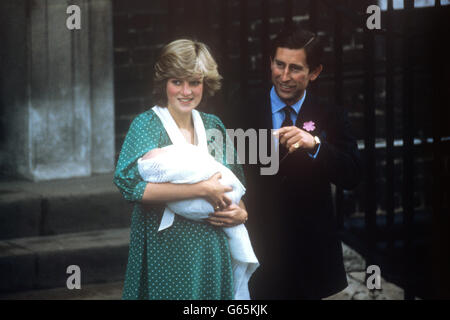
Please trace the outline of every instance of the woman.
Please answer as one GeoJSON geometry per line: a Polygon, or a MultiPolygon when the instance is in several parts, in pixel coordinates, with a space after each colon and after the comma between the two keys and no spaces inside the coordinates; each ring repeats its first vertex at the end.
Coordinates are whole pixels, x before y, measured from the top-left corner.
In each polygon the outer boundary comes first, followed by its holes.
{"type": "MultiPolygon", "coordinates": [[[[123,294],[123,299],[232,299],[232,273],[229,249],[226,237],[221,227],[234,226],[245,222],[248,216],[243,201],[238,205],[232,204],[225,194],[232,189],[219,183],[220,174],[216,174],[208,180],[193,184],[149,183],[142,180],[137,169],[137,160],[152,149],[164,147],[173,143],[160,114],[165,113],[175,125],[178,136],[182,136],[187,142],[195,145],[217,143],[199,135],[198,125],[194,125],[199,119],[206,130],[213,129],[221,131],[224,138],[226,133],[222,122],[215,116],[194,110],[200,103],[203,97],[203,91],[210,96],[220,89],[221,77],[217,70],[217,65],[204,44],[184,39],[173,41],[164,48],[155,65],[154,88],[153,92],[159,105],[135,117],[125,139],[118,162],[114,178],[114,182],[126,199],[135,203],[132,215],[129,256],[123,294]],[[203,223],[185,219],[177,216],[169,229],[158,232],[158,227],[163,217],[166,202],[194,198],[202,197],[209,201],[217,211],[203,223]]],[[[222,162],[243,182],[243,170],[234,160],[233,164],[226,164],[226,146],[219,146],[224,149],[222,162]]]]}

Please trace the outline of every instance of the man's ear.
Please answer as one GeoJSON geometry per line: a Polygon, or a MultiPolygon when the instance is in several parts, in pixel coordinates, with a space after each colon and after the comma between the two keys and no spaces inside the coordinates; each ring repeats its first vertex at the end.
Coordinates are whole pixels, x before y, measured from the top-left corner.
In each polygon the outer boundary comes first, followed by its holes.
{"type": "Polygon", "coordinates": [[[323,65],[321,64],[315,68],[311,73],[310,81],[314,81],[319,76],[323,69],[323,65]]]}

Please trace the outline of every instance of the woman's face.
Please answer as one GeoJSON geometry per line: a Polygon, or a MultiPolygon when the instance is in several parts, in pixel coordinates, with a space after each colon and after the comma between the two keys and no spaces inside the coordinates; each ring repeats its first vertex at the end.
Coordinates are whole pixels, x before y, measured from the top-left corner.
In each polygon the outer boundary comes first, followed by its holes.
{"type": "Polygon", "coordinates": [[[203,81],[201,77],[194,77],[196,78],[184,79],[170,78],[167,82],[166,89],[168,105],[167,106],[170,110],[179,114],[190,113],[193,109],[197,107],[201,101],[203,92],[203,81]]]}

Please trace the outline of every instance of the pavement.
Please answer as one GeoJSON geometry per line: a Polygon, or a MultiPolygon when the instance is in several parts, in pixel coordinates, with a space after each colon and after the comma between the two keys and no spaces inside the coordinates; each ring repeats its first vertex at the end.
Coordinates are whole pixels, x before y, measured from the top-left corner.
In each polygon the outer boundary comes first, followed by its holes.
{"type": "Polygon", "coordinates": [[[22,292],[3,295],[0,295],[0,300],[121,300],[123,285],[123,281],[117,282],[99,284],[81,285],[80,289],[57,288],[42,290],[34,290],[22,292]]]}
{"type": "Polygon", "coordinates": [[[326,300],[404,300],[404,290],[394,284],[387,281],[381,276],[381,288],[369,290],[366,283],[366,263],[364,258],[354,250],[344,243],[343,244],[343,252],[345,268],[347,273],[348,287],[342,291],[332,296],[325,299],[326,300]]]}

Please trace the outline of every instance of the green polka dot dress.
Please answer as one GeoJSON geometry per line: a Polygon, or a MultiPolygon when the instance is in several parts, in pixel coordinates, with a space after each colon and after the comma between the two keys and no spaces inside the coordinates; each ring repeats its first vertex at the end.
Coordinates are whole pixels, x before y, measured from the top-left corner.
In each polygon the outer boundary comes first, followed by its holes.
{"type": "MultiPolygon", "coordinates": [[[[123,299],[167,299],[171,300],[186,299],[232,299],[233,282],[230,253],[226,236],[222,229],[206,223],[192,221],[176,215],[174,223],[170,228],[157,232],[164,209],[164,205],[157,205],[143,210],[140,204],[146,185],[138,173],[137,159],[152,149],[172,144],[159,118],[151,109],[135,117],[130,127],[121,150],[114,177],[114,182],[126,200],[134,202],[131,223],[130,246],[123,293],[123,299]]],[[[200,112],[206,130],[215,128],[222,131],[225,138],[225,129],[218,117],[200,112]]],[[[239,164],[226,164],[226,147],[224,143],[223,150],[223,163],[244,183],[243,171],[239,164]]],[[[213,138],[208,144],[216,142],[213,138]]]]}

